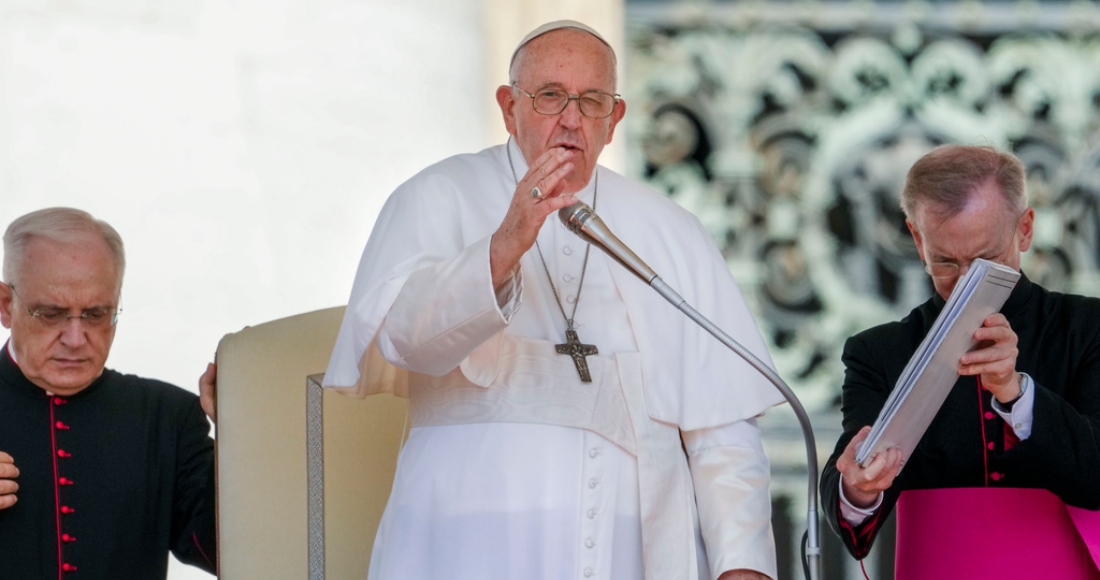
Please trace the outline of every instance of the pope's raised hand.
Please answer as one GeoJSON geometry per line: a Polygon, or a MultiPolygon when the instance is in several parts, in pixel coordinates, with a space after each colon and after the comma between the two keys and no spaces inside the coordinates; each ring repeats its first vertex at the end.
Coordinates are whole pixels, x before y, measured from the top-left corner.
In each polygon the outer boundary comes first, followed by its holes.
{"type": "Polygon", "coordinates": [[[565,148],[557,147],[548,150],[534,161],[516,187],[508,210],[501,224],[493,235],[490,245],[490,263],[493,286],[497,287],[503,282],[522,257],[534,244],[540,229],[549,215],[576,202],[573,193],[564,193],[564,178],[574,169],[573,152],[565,148]]]}

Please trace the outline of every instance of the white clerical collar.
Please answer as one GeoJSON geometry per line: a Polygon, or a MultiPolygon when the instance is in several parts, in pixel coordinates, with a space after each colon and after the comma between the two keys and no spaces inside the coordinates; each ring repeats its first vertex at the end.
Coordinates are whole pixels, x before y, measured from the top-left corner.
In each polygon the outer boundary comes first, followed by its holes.
{"type": "Polygon", "coordinates": [[[6,345],[7,350],[9,355],[13,362],[15,362],[17,366],[18,363],[14,349],[12,345],[13,339],[9,338],[6,345]]]}

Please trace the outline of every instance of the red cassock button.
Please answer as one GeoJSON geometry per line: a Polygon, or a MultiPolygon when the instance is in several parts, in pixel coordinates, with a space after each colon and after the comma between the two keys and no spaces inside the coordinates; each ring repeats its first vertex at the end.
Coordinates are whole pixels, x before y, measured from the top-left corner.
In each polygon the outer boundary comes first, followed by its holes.
{"type": "Polygon", "coordinates": [[[58,397],[54,397],[53,401],[54,405],[58,406],[61,405],[65,404],[68,402],[66,400],[58,397]]]}
{"type": "Polygon", "coordinates": [[[68,514],[75,513],[75,509],[71,508],[67,506],[62,506],[60,511],[64,514],[68,514]]]}
{"type": "Polygon", "coordinates": [[[72,457],[73,456],[69,453],[63,450],[58,450],[58,452],[57,453],[59,457],[66,458],[72,457]]]}
{"type": "Polygon", "coordinates": [[[65,542],[71,542],[76,540],[77,539],[73,536],[68,535],[70,534],[62,534],[61,539],[65,542]]]}
{"type": "Polygon", "coordinates": [[[987,411],[984,415],[984,419],[991,420],[995,418],[995,414],[991,411],[987,411]]]}
{"type": "Polygon", "coordinates": [[[64,477],[60,477],[62,478],[59,478],[59,484],[63,486],[68,485],[72,485],[73,481],[64,477]]]}
{"type": "Polygon", "coordinates": [[[65,425],[63,422],[59,421],[55,422],[55,427],[60,430],[68,430],[69,426],[65,425]]]}
{"type": "Polygon", "coordinates": [[[995,443],[993,442],[989,442],[988,444],[987,442],[987,447],[989,450],[993,450],[995,447],[995,443]]]}
{"type": "Polygon", "coordinates": [[[1003,473],[995,472],[990,475],[990,478],[994,480],[994,481],[998,481],[1004,477],[1003,473]]]}
{"type": "Polygon", "coordinates": [[[77,567],[68,563],[64,563],[62,566],[62,570],[66,572],[76,571],[77,567]]]}

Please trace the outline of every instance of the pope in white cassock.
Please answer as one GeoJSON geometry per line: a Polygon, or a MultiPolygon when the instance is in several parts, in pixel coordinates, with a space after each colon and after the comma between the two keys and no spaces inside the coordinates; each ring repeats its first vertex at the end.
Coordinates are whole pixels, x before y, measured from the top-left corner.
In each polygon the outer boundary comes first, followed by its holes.
{"type": "Polygon", "coordinates": [[[755,418],[782,399],[769,383],[621,266],[565,229],[553,213],[581,199],[595,209],[611,229],[688,301],[765,361],[771,361],[742,297],[718,251],[697,219],[671,201],[596,164],[627,107],[616,93],[615,54],[599,34],[579,22],[556,22],[538,28],[522,41],[513,56],[509,83],[495,92],[510,138],[504,145],[443,160],[410,179],[389,197],[367,244],[324,384],[366,394],[389,391],[409,399],[412,430],[399,458],[393,490],[373,547],[371,580],[467,579],[472,580],[561,579],[654,580],[776,577],[775,545],[770,523],[769,470],[755,418]]]}

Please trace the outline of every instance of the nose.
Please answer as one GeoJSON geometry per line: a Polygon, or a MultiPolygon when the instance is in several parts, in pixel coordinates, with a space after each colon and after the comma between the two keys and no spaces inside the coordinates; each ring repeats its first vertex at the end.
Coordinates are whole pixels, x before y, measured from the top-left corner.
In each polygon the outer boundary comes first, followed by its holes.
{"type": "Polygon", "coordinates": [[[569,129],[575,129],[579,127],[581,123],[582,114],[580,111],[580,102],[578,98],[572,96],[567,103],[565,108],[560,114],[559,120],[560,124],[569,129]]]}
{"type": "Polygon", "coordinates": [[[964,263],[960,263],[958,267],[958,278],[962,278],[967,272],[972,263],[968,261],[969,262],[964,263]]]}
{"type": "Polygon", "coordinates": [[[61,342],[65,347],[74,348],[81,346],[87,342],[83,320],[79,317],[74,316],[66,320],[62,323],[61,334],[61,342]]]}

